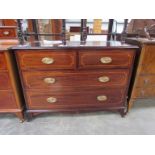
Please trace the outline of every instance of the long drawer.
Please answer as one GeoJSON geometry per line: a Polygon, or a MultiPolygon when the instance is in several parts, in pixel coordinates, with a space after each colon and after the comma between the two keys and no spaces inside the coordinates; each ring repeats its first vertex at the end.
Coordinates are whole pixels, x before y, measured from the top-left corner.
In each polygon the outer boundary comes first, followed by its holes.
{"type": "Polygon", "coordinates": [[[134,89],[134,96],[133,94],[132,98],[155,98],[154,95],[155,97],[155,86],[150,86],[146,87],[139,87],[134,89]]]}
{"type": "Polygon", "coordinates": [[[125,93],[124,89],[97,89],[99,90],[94,90],[75,92],[67,92],[63,91],[53,92],[46,91],[41,92],[35,91],[28,91],[26,92],[28,103],[29,108],[32,109],[46,109],[59,108],[66,107],[64,108],[75,107],[75,108],[78,107],[89,105],[91,105],[95,107],[114,107],[123,106],[124,99],[125,95],[125,93]]]}
{"type": "Polygon", "coordinates": [[[11,84],[8,72],[2,72],[1,70],[0,75],[0,90],[6,90],[11,89],[11,84]]]}
{"type": "Polygon", "coordinates": [[[16,102],[13,92],[9,91],[0,90],[0,109],[13,109],[18,108],[16,102]]]}
{"type": "Polygon", "coordinates": [[[84,69],[104,68],[127,68],[131,67],[132,61],[133,61],[134,51],[132,50],[125,50],[127,51],[119,50],[107,50],[99,51],[95,50],[89,51],[84,51],[84,50],[79,52],[79,68],[84,69]]]}
{"type": "Polygon", "coordinates": [[[67,88],[71,90],[80,88],[79,89],[79,90],[83,87],[88,87],[90,86],[103,88],[108,87],[122,87],[126,86],[128,82],[129,70],[125,69],[121,69],[123,70],[112,70],[100,71],[102,70],[96,71],[78,71],[80,72],[73,71],[69,72],[51,71],[42,71],[44,72],[35,71],[31,72],[25,71],[22,72],[23,76],[24,86],[26,89],[39,89],[58,90],[63,90],[67,89],[67,88]]]}
{"type": "Polygon", "coordinates": [[[6,70],[6,60],[3,52],[0,52],[0,70],[6,70]]]}
{"type": "Polygon", "coordinates": [[[52,50],[39,50],[34,52],[33,50],[26,50],[22,51],[18,51],[17,54],[18,57],[20,61],[19,60],[19,64],[21,68],[22,69],[26,69],[24,70],[31,69],[41,70],[54,69],[74,69],[76,66],[76,53],[75,51],[59,50],[56,51],[52,50]]]}
{"type": "Polygon", "coordinates": [[[144,76],[139,76],[136,84],[136,87],[144,87],[151,86],[155,86],[155,75],[142,75],[144,76]]]}

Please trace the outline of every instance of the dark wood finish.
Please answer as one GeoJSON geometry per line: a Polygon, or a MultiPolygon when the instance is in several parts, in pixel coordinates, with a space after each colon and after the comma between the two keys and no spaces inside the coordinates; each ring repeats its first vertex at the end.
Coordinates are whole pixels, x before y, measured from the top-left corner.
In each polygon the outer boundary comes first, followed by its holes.
{"type": "MultiPolygon", "coordinates": [[[[80,33],[81,31],[81,27],[75,26],[71,26],[69,31],[72,33],[80,33]]],[[[89,33],[89,27],[86,27],[86,32],[89,33]]]]}
{"type": "Polygon", "coordinates": [[[42,46],[38,44],[31,43],[31,46],[19,46],[11,48],[15,53],[19,69],[26,102],[27,111],[31,116],[41,112],[68,111],[68,112],[83,111],[109,110],[118,111],[123,116],[125,115],[127,106],[128,89],[132,72],[132,68],[134,60],[135,52],[137,47],[123,44],[116,42],[109,42],[105,43],[101,42],[88,42],[83,46],[78,45],[76,42],[66,42],[66,46],[42,46]],[[41,60],[45,57],[55,58],[55,63],[44,65],[41,60]],[[100,63],[101,57],[111,57],[112,61],[111,64],[104,64],[100,63]],[[45,82],[45,78],[54,78],[54,83],[49,83],[45,82]],[[99,77],[106,77],[99,80],[99,77]],[[104,80],[108,77],[108,81],[104,80]],[[103,100],[105,101],[98,101],[103,100]]]}
{"type": "Polygon", "coordinates": [[[103,51],[98,52],[94,50],[92,51],[81,51],[79,54],[79,58],[80,62],[79,67],[84,69],[103,68],[127,68],[131,66],[134,54],[133,52],[129,51],[124,52],[120,50],[115,50],[103,51]],[[113,60],[112,61],[111,63],[104,64],[99,60],[103,57],[109,57],[113,60]]]}
{"type": "Polygon", "coordinates": [[[17,34],[16,29],[16,27],[0,27],[0,39],[12,39],[16,38],[17,34]]]}
{"type": "Polygon", "coordinates": [[[26,93],[28,101],[28,107],[31,109],[43,109],[62,108],[62,107],[67,109],[68,108],[73,108],[90,105],[98,107],[112,107],[123,106],[122,104],[124,97],[124,90],[120,89],[110,89],[106,90],[102,89],[99,90],[93,89],[94,90],[76,92],[72,91],[72,92],[63,91],[53,92],[46,91],[42,92],[35,92],[29,91],[26,93]],[[96,97],[100,95],[105,95],[107,96],[107,100],[105,101],[98,101],[96,97]],[[48,97],[52,97],[50,96],[57,98],[57,101],[54,103],[49,103],[46,101],[48,97]]]}
{"type": "Polygon", "coordinates": [[[40,89],[55,90],[59,91],[60,90],[67,90],[65,89],[74,90],[81,90],[82,88],[95,87],[99,88],[116,87],[121,87],[126,86],[128,82],[129,70],[111,70],[103,71],[99,70],[97,71],[85,71],[79,72],[73,71],[69,72],[59,71],[43,71],[45,72],[35,71],[36,72],[28,71],[22,72],[24,84],[24,88],[29,89],[40,89]],[[56,82],[52,83],[46,83],[44,80],[47,78],[54,78],[56,82]],[[109,77],[109,81],[105,82],[100,82],[99,79],[100,78],[104,76],[109,77]],[[73,86],[74,84],[74,88],[73,86]]]}
{"type": "Polygon", "coordinates": [[[113,41],[107,41],[109,42],[103,41],[88,41],[83,44],[81,42],[77,41],[67,41],[65,45],[63,44],[65,43],[60,43],[52,44],[52,42],[49,46],[49,43],[37,41],[33,42],[29,42],[29,44],[26,43],[21,46],[14,46],[10,49],[15,50],[35,50],[36,52],[37,48],[39,50],[57,50],[67,50],[68,52],[69,48],[71,50],[76,50],[74,51],[81,50],[96,50],[94,51],[99,52],[99,50],[122,50],[123,53],[123,50],[139,49],[138,46],[134,45],[130,45],[123,43],[125,42],[113,41]]]}
{"type": "Polygon", "coordinates": [[[43,50],[37,51],[37,56],[35,51],[31,50],[32,51],[22,51],[18,52],[18,56],[20,60],[20,67],[23,69],[46,69],[44,70],[51,69],[74,69],[76,64],[76,58],[75,60],[76,53],[73,51],[64,51],[66,50],[60,51],[47,51],[43,50]],[[44,58],[52,58],[54,61],[54,63],[50,64],[46,64],[42,62],[43,57],[44,58]]]}
{"type": "Polygon", "coordinates": [[[111,39],[112,33],[111,35],[113,27],[114,19],[109,19],[108,32],[107,40],[109,40],[107,41],[111,40],[111,39]]]}

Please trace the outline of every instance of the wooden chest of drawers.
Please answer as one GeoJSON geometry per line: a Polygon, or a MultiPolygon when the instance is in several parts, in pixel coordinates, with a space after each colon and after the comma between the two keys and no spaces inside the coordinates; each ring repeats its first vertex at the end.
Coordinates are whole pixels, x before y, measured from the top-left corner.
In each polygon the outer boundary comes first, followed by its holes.
{"type": "Polygon", "coordinates": [[[126,46],[124,47],[113,47],[109,48],[103,47],[99,49],[95,48],[76,48],[78,47],[68,48],[37,48],[14,48],[19,69],[25,97],[27,109],[27,113],[31,115],[43,112],[57,112],[61,111],[65,112],[80,111],[89,111],[106,110],[119,111],[122,116],[126,113],[127,103],[128,89],[135,55],[136,47],[134,46],[126,46]]]}
{"type": "Polygon", "coordinates": [[[0,113],[13,113],[17,115],[20,119],[22,121],[24,120],[23,115],[22,96],[22,94],[20,90],[19,89],[20,85],[19,82],[19,78],[17,74],[17,68],[15,68],[15,64],[12,53],[11,53],[6,49],[11,46],[7,45],[1,45],[0,48],[0,113]]]}
{"type": "Polygon", "coordinates": [[[153,98],[155,97],[155,45],[154,41],[150,41],[144,38],[130,38],[126,40],[126,41],[132,44],[139,45],[140,49],[139,60],[137,65],[137,69],[135,71],[135,75],[133,87],[131,95],[129,104],[130,106],[131,107],[136,99],[140,99],[153,98]]]}

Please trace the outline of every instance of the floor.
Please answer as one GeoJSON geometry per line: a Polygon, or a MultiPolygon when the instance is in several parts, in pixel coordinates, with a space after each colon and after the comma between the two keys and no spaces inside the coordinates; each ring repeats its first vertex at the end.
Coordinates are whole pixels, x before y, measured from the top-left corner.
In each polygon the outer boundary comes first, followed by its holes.
{"type": "Polygon", "coordinates": [[[127,114],[125,118],[121,118],[119,114],[115,113],[105,112],[78,114],[47,114],[39,115],[34,119],[30,122],[20,123],[18,119],[14,115],[8,114],[0,114],[0,134],[3,135],[34,135],[32,134],[39,135],[49,135],[47,134],[54,135],[56,134],[61,135],[95,135],[106,135],[113,134],[111,135],[130,134],[155,134],[155,103],[154,105],[155,100],[138,100],[134,105],[130,112],[127,114]]]}

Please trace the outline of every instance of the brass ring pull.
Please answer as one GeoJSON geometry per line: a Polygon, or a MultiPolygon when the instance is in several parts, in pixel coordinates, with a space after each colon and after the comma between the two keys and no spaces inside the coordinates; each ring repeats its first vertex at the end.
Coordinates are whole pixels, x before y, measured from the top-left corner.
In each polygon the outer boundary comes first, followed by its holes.
{"type": "Polygon", "coordinates": [[[7,36],[8,34],[9,36],[9,31],[4,31],[3,34],[7,36]]]}
{"type": "Polygon", "coordinates": [[[53,58],[46,57],[42,58],[42,61],[41,59],[42,63],[46,64],[50,64],[54,63],[54,59],[53,58]]]}
{"type": "Polygon", "coordinates": [[[99,82],[101,82],[105,83],[110,81],[110,78],[107,76],[103,76],[98,78],[99,82]]]}
{"type": "Polygon", "coordinates": [[[112,62],[112,58],[110,57],[103,57],[100,59],[101,63],[106,64],[108,64],[112,62]]]}
{"type": "Polygon", "coordinates": [[[56,79],[55,81],[55,78],[46,78],[45,77],[44,82],[48,84],[51,84],[55,83],[56,79]]]}
{"type": "Polygon", "coordinates": [[[99,95],[101,96],[97,96],[97,100],[100,101],[106,101],[107,100],[107,96],[103,95],[99,95]]]}
{"type": "Polygon", "coordinates": [[[54,103],[58,100],[54,97],[50,97],[45,100],[49,103],[54,103]]]}

